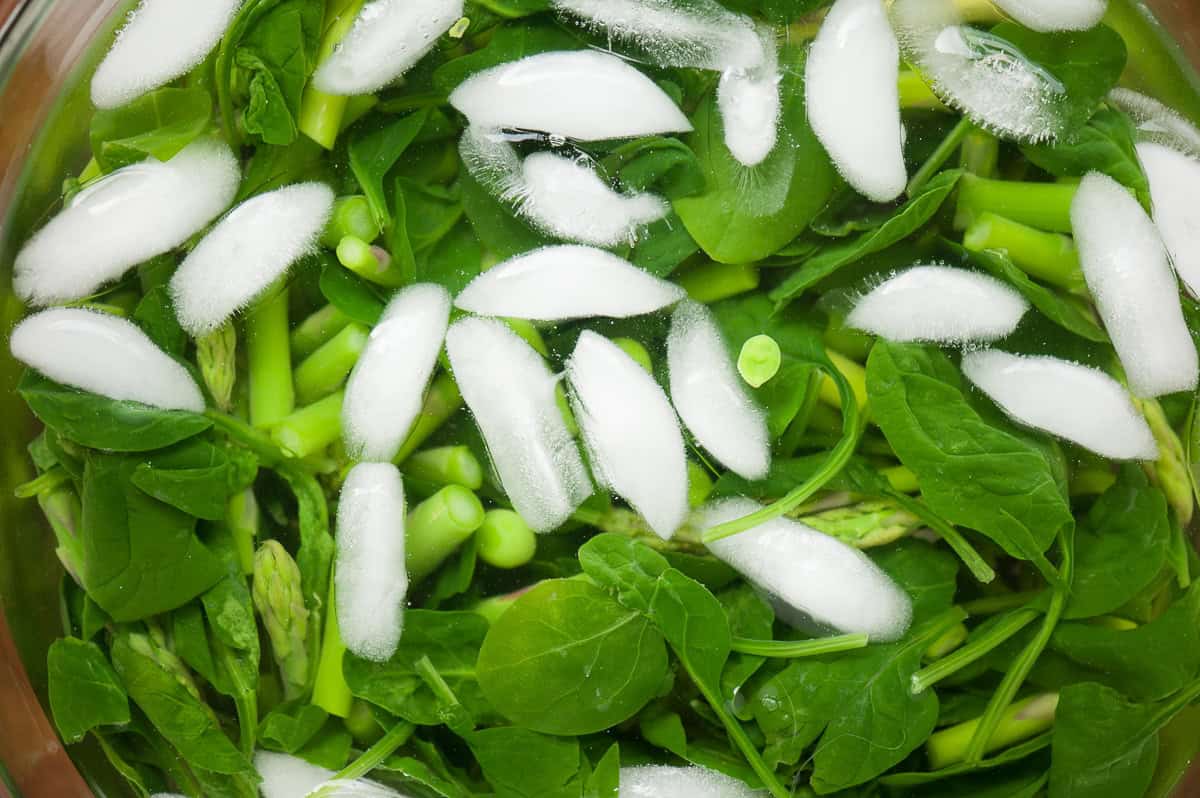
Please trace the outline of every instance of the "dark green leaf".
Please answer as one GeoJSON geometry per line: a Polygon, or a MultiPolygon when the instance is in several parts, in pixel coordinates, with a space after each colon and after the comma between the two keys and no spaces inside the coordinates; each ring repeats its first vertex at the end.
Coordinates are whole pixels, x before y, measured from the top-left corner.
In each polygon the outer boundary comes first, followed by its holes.
{"type": "Polygon", "coordinates": [[[1136,131],[1130,119],[1120,111],[1105,108],[1096,112],[1086,126],[1074,131],[1073,136],[1048,143],[1022,145],[1021,152],[1037,166],[1058,177],[1081,177],[1092,171],[1102,172],[1136,192],[1145,205],[1149,206],[1149,185],[1136,152],[1136,131]]]}
{"type": "Polygon", "coordinates": [[[447,95],[462,82],[472,75],[492,67],[542,52],[579,49],[583,45],[578,38],[563,28],[548,22],[531,22],[522,24],[499,26],[486,46],[468,55],[454,59],[437,68],[433,76],[434,86],[441,92],[447,95]]]}
{"type": "Polygon", "coordinates": [[[303,702],[295,702],[276,707],[261,721],[258,731],[258,737],[261,744],[273,750],[294,754],[309,742],[320,730],[329,716],[324,710],[314,705],[303,702]]]}
{"type": "Polygon", "coordinates": [[[618,798],[619,790],[620,754],[618,744],[614,743],[596,765],[588,780],[582,798],[618,798]]]}
{"type": "Polygon", "coordinates": [[[930,347],[891,344],[880,340],[872,350],[867,367],[867,383],[872,402],[872,416],[903,463],[917,474],[925,502],[950,523],[976,529],[996,542],[1010,555],[1031,561],[1050,577],[1056,573],[1043,554],[1060,530],[1074,522],[1057,469],[1044,448],[1031,441],[1002,418],[986,418],[967,402],[960,372],[943,353],[930,347]]]}
{"type": "Polygon", "coordinates": [[[535,230],[514,215],[512,208],[492,195],[489,191],[471,176],[464,165],[461,169],[460,181],[462,190],[462,200],[466,214],[476,235],[486,248],[500,258],[505,259],[549,244],[551,240],[535,230]]]}
{"type": "Polygon", "coordinates": [[[549,734],[576,735],[599,732],[629,719],[657,694],[667,675],[668,661],[663,638],[644,614],[624,608],[604,591],[586,582],[550,579],[522,595],[493,625],[479,653],[478,678],[484,693],[495,708],[517,725],[549,734]]]}
{"type": "Polygon", "coordinates": [[[156,286],[146,292],[135,309],[133,319],[154,342],[165,351],[175,357],[182,357],[190,340],[179,324],[167,286],[156,286]]]}
{"type": "Polygon", "coordinates": [[[321,272],[319,284],[322,295],[332,304],[353,321],[370,325],[377,323],[382,315],[385,304],[373,287],[364,280],[343,267],[334,260],[325,264],[321,272]]]}
{"type": "Polygon", "coordinates": [[[548,736],[520,728],[499,727],[473,733],[467,740],[486,777],[496,791],[497,798],[579,798],[582,789],[581,756],[578,740],[548,736]]]}
{"type": "Polygon", "coordinates": [[[216,521],[225,519],[229,497],[247,486],[223,450],[202,441],[194,440],[152,454],[135,469],[131,477],[133,484],[154,498],[199,518],[216,521]]]}
{"type": "Polygon", "coordinates": [[[427,111],[419,110],[397,119],[379,116],[373,124],[361,128],[357,127],[348,147],[350,168],[367,198],[379,226],[386,229],[392,225],[392,219],[385,191],[385,178],[416,137],[427,119],[427,111]]]}
{"type": "Polygon", "coordinates": [[[96,111],[91,121],[90,138],[93,155],[106,173],[149,157],[162,161],[167,161],[207,130],[212,117],[212,100],[208,92],[199,88],[173,88],[167,87],[150,92],[127,104],[114,109],[101,109],[96,111]]]}
{"type": "Polygon", "coordinates": [[[319,0],[260,0],[252,11],[255,20],[245,28],[236,50],[235,64],[249,74],[247,88],[249,96],[243,119],[246,132],[258,135],[269,145],[288,145],[297,139],[301,101],[304,88],[315,66],[324,16],[324,3],[319,0]]]}
{"type": "Polygon", "coordinates": [[[691,118],[695,129],[686,139],[704,169],[707,190],[701,195],[676,199],[673,206],[687,229],[709,257],[719,262],[744,263],[759,260],[776,252],[802,232],[827,201],[834,188],[835,171],[809,125],[804,102],[804,48],[789,45],[781,55],[784,78],[780,86],[782,102],[780,143],[761,165],[748,169],[735,159],[725,145],[714,91],[707,95],[691,118]]]}
{"type": "Polygon", "coordinates": [[[1158,751],[1159,707],[1152,705],[1130,703],[1113,690],[1093,683],[1070,685],[1062,690],[1056,713],[1049,795],[1053,798],[1115,798],[1119,796],[1143,796],[1153,777],[1158,751]]]}
{"type": "Polygon", "coordinates": [[[184,411],[167,411],[134,402],[113,400],[60,385],[33,371],[27,371],[18,388],[19,392],[37,418],[64,437],[86,447],[103,450],[130,452],[150,451],[169,446],[204,432],[212,423],[202,415],[184,411]]]}
{"type": "Polygon", "coordinates": [[[79,742],[91,730],[100,726],[125,724],[131,721],[127,695],[118,678],[101,649],[92,643],[68,637],[56,640],[49,649],[47,665],[50,703],[56,725],[64,741],[68,743],[79,742]]]}
{"type": "Polygon", "coordinates": [[[802,293],[840,269],[887,248],[911,236],[930,221],[953,191],[962,174],[962,170],[951,170],[939,174],[927,183],[885,222],[876,228],[853,238],[838,242],[823,249],[815,256],[810,258],[768,295],[776,304],[784,304],[799,297],[802,293]]]}

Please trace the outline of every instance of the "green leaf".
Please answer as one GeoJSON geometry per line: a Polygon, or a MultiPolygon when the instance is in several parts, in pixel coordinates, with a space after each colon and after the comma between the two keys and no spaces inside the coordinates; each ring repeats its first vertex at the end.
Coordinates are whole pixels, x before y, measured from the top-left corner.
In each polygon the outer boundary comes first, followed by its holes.
{"type": "Polygon", "coordinates": [[[580,735],[602,731],[628,720],[655,696],[667,677],[668,661],[663,637],[644,614],[623,608],[604,591],[583,581],[552,580],[542,583],[520,597],[492,626],[479,654],[478,675],[480,686],[494,707],[515,724],[544,733],[560,735],[580,735]]]}
{"type": "Polygon", "coordinates": [[[614,743],[596,765],[591,774],[584,789],[583,798],[618,798],[619,792],[620,752],[618,743],[614,743]]]}
{"type": "Polygon", "coordinates": [[[546,237],[515,216],[511,207],[495,197],[471,175],[464,165],[460,165],[460,181],[464,208],[475,234],[488,250],[502,260],[550,244],[552,239],[546,237]]]}
{"type": "Polygon", "coordinates": [[[1044,316],[1056,325],[1089,341],[1100,343],[1108,343],[1108,336],[1101,326],[1063,295],[1050,288],[1035,281],[1014,264],[1006,252],[991,250],[970,252],[955,242],[944,240],[940,243],[956,258],[962,262],[980,267],[995,277],[1012,285],[1044,316]]]}
{"type": "Polygon", "coordinates": [[[319,0],[260,0],[250,12],[255,18],[245,29],[237,45],[235,60],[237,67],[248,72],[248,103],[243,116],[246,132],[260,136],[266,144],[287,146],[297,139],[301,100],[305,86],[316,65],[324,14],[324,3],[319,0]]]}
{"type": "Polygon", "coordinates": [[[867,366],[867,383],[872,402],[872,415],[901,461],[917,474],[925,502],[950,523],[975,529],[993,540],[1012,556],[1031,561],[1050,579],[1058,578],[1044,553],[1060,530],[1074,523],[1059,470],[1045,449],[1000,417],[986,418],[967,401],[960,372],[942,352],[931,347],[892,344],[881,340],[873,347],[867,366]]]}
{"type": "Polygon", "coordinates": [[[497,28],[486,46],[465,56],[451,60],[437,68],[432,76],[435,89],[447,95],[462,82],[478,72],[531,55],[551,51],[579,49],[584,45],[577,37],[564,28],[547,21],[532,21],[527,23],[501,26],[497,28]]]}
{"type": "Polygon", "coordinates": [[[1158,755],[1158,731],[1160,710],[1157,706],[1131,703],[1109,688],[1091,683],[1069,685],[1062,690],[1056,712],[1049,794],[1051,798],[1114,798],[1118,796],[1143,796],[1152,779],[1158,755]]]}
{"type": "Polygon", "coordinates": [[[371,285],[336,262],[331,260],[324,265],[319,280],[319,287],[323,296],[339,310],[353,321],[370,325],[376,324],[382,316],[385,304],[376,291],[371,285]]]}
{"type": "Polygon", "coordinates": [[[201,699],[186,670],[173,654],[146,635],[126,630],[118,633],[113,639],[111,652],[114,666],[130,696],[155,727],[193,767],[221,774],[253,773],[252,765],[224,734],[213,712],[201,699]]]}
{"type": "Polygon", "coordinates": [[[102,726],[127,724],[130,720],[128,698],[118,678],[101,649],[93,643],[68,637],[55,640],[49,649],[47,662],[49,698],[56,726],[66,743],[80,742],[90,730],[102,726]]]}
{"type": "Polygon", "coordinates": [[[1102,172],[1136,192],[1145,206],[1149,207],[1149,184],[1136,152],[1136,129],[1127,115],[1115,109],[1102,108],[1093,115],[1086,126],[1077,129],[1071,137],[1041,144],[1023,144],[1020,151],[1037,166],[1058,177],[1081,177],[1092,171],[1102,172]]]}
{"type": "Polygon", "coordinates": [[[1161,491],[1152,485],[1139,466],[1128,465],[1122,468],[1117,483],[1097,500],[1076,533],[1076,565],[1071,594],[1064,617],[1068,619],[1088,618],[1113,612],[1134,598],[1154,582],[1164,568],[1171,536],[1171,525],[1167,503],[1161,491]]]}
{"type": "Polygon", "coordinates": [[[131,477],[133,484],[149,495],[186,513],[207,520],[220,521],[226,517],[229,498],[249,484],[252,479],[246,480],[222,450],[203,441],[194,440],[154,453],[137,466],[131,477]]]}
{"type": "Polygon", "coordinates": [[[927,183],[883,224],[856,237],[843,240],[824,248],[810,258],[769,294],[771,300],[781,305],[796,299],[808,289],[843,268],[902,241],[924,227],[936,214],[953,191],[962,175],[962,170],[948,170],[936,176],[927,183]]]}
{"type": "Polygon", "coordinates": [[[138,459],[92,455],[87,458],[83,482],[83,517],[82,534],[85,554],[84,583],[89,595],[117,622],[138,620],[179,607],[206,591],[223,577],[225,570],[220,560],[195,537],[195,518],[148,496],[132,485],[132,475],[138,465],[138,459]]]}
{"type": "Polygon", "coordinates": [[[394,120],[385,116],[377,116],[374,121],[355,127],[356,132],[348,146],[350,168],[367,198],[379,227],[386,229],[391,227],[393,221],[385,191],[385,178],[415,139],[428,117],[427,111],[419,110],[394,120]]]}
{"type": "MultiPolygon", "coordinates": [[[[741,582],[720,592],[717,597],[725,610],[732,636],[749,639],[770,640],[773,634],[774,612],[771,607],[755,588],[747,583],[741,582]]],[[[721,679],[722,693],[731,700],[736,692],[754,675],[765,662],[763,657],[732,652],[724,668],[721,679]]]]}
{"type": "Polygon", "coordinates": [[[548,736],[522,728],[500,727],[472,733],[467,740],[486,777],[495,790],[497,798],[579,798],[582,789],[581,754],[578,741],[574,739],[548,736]]]}
{"type": "Polygon", "coordinates": [[[314,705],[299,701],[277,706],[261,721],[258,731],[258,738],[261,744],[269,749],[294,754],[307,744],[323,727],[328,717],[324,710],[314,705]]]}
{"type": "Polygon", "coordinates": [[[456,295],[480,273],[483,259],[483,247],[475,235],[469,220],[462,219],[441,239],[424,252],[417,262],[418,281],[436,283],[446,288],[452,295],[456,295]]]}
{"type": "Polygon", "coordinates": [[[61,385],[33,371],[27,371],[17,390],[38,419],[64,437],[88,448],[124,452],[139,452],[156,450],[179,442],[199,434],[211,427],[211,422],[202,415],[185,411],[168,411],[135,402],[114,400],[61,385]]]}
{"type": "Polygon", "coordinates": [[[438,699],[417,670],[417,661],[426,656],[464,707],[477,719],[490,715],[489,706],[477,682],[476,663],[480,647],[488,631],[487,621],[481,616],[467,612],[443,612],[411,609],[405,616],[404,634],[396,652],[388,662],[376,663],[347,654],[343,666],[346,681],[354,695],[417,725],[440,726],[446,722],[438,699]]]}
{"type": "Polygon", "coordinates": [[[147,290],[134,311],[133,319],[156,344],[169,354],[177,358],[183,357],[190,339],[180,326],[168,289],[164,284],[147,290]]]}
{"type": "Polygon", "coordinates": [[[761,165],[748,169],[735,159],[725,144],[714,90],[706,96],[692,116],[694,131],[685,138],[704,169],[707,188],[702,195],[675,199],[674,207],[687,229],[709,257],[723,263],[748,263],[774,254],[803,231],[828,200],[834,188],[835,171],[809,125],[806,113],[803,84],[805,49],[789,45],[781,55],[783,78],[780,87],[782,102],[780,143],[761,165]]]}
{"type": "Polygon", "coordinates": [[[149,157],[166,162],[206,131],[212,118],[212,100],[208,92],[199,88],[166,88],[156,89],[119,108],[97,110],[91,120],[90,139],[93,154],[103,171],[107,173],[149,157]]]}
{"type": "Polygon", "coordinates": [[[619,181],[624,188],[630,191],[654,191],[671,200],[701,194],[707,186],[704,170],[695,153],[678,138],[657,136],[638,139],[622,143],[603,156],[599,163],[603,172],[619,181]]]}

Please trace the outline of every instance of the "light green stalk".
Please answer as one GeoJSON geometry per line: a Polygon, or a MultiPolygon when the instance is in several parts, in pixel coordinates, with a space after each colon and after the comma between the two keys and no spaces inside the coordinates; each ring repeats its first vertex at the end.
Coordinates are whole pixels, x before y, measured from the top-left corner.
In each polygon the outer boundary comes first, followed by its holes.
{"type": "Polygon", "coordinates": [[[1160,403],[1156,400],[1137,398],[1136,402],[1150,426],[1159,450],[1159,460],[1146,466],[1166,496],[1181,526],[1186,527],[1190,524],[1194,511],[1194,499],[1187,457],[1182,441],[1171,426],[1160,403]]]}
{"type": "Polygon", "coordinates": [[[306,358],[344,329],[353,320],[331,303],[316,311],[299,324],[291,333],[291,353],[294,360],[306,358]]]}
{"type": "MultiPolygon", "coordinates": [[[[310,82],[305,89],[302,99],[299,122],[299,130],[327,150],[332,150],[342,126],[348,98],[319,92],[310,82]]],[[[365,0],[335,0],[328,5],[324,22],[322,41],[317,60],[318,66],[330,56],[336,47],[349,32],[365,0]]]]}
{"type": "Polygon", "coordinates": [[[1031,276],[1050,284],[1075,292],[1085,291],[1086,287],[1076,246],[1070,237],[1056,233],[1045,232],[987,211],[979,214],[967,229],[964,236],[964,247],[971,251],[997,250],[1005,252],[1014,264],[1031,276]]]}
{"type": "Polygon", "coordinates": [[[402,267],[399,261],[392,258],[388,252],[354,236],[345,236],[340,240],[336,250],[337,258],[343,266],[369,282],[388,288],[399,288],[411,282],[410,276],[402,267]]]}
{"type": "Polygon", "coordinates": [[[288,309],[288,290],[285,286],[262,300],[248,315],[246,332],[249,368],[250,421],[253,426],[267,428],[281,421],[293,411],[295,403],[291,366],[288,309]]]}
{"type": "Polygon", "coordinates": [[[359,323],[350,323],[340,332],[310,355],[295,369],[294,380],[297,401],[302,404],[310,404],[334,392],[344,383],[366,347],[370,334],[370,329],[359,323]]]}
{"type": "Polygon", "coordinates": [[[209,334],[197,339],[197,359],[203,380],[217,407],[224,412],[230,412],[237,373],[236,352],[237,341],[236,328],[231,321],[209,334]]]}
{"type": "Polygon", "coordinates": [[[468,446],[447,446],[418,452],[407,459],[404,466],[404,476],[440,485],[460,485],[470,490],[479,490],[483,484],[484,472],[481,464],[468,446]]]}
{"type": "Polygon", "coordinates": [[[329,598],[325,615],[325,629],[314,683],[311,703],[322,708],[331,715],[342,718],[348,717],[352,708],[353,696],[343,674],[343,663],[346,647],[340,635],[336,609],[334,583],[331,579],[329,598]]]}
{"type": "Polygon", "coordinates": [[[961,160],[961,166],[970,173],[983,178],[994,178],[998,171],[1000,149],[999,140],[988,132],[976,128],[969,133],[962,143],[961,160]]]}
{"type": "Polygon", "coordinates": [[[616,345],[636,362],[648,373],[653,374],[653,361],[645,346],[638,341],[631,338],[623,337],[612,338],[613,343],[616,345]]]}
{"type": "Polygon", "coordinates": [[[374,242],[382,232],[365,196],[361,195],[351,195],[338,198],[335,202],[332,214],[320,241],[328,249],[336,249],[345,237],[352,237],[368,243],[374,242]]]}
{"type": "MultiPolygon", "coordinates": [[[[984,749],[985,753],[999,750],[1035,736],[1052,727],[1059,698],[1057,693],[1038,695],[1013,703],[1005,710],[984,749]]],[[[975,734],[981,719],[977,718],[937,732],[925,743],[931,769],[936,770],[964,761],[968,744],[975,734]]]]}
{"type": "Polygon", "coordinates": [[[309,684],[310,666],[307,640],[309,613],[304,604],[299,567],[283,546],[274,540],[268,540],[259,549],[254,559],[253,600],[268,634],[275,660],[281,675],[286,699],[291,700],[302,696],[309,684]]]}
{"type": "Polygon", "coordinates": [[[957,229],[967,229],[982,213],[989,212],[1049,232],[1072,233],[1070,208],[1078,188],[1078,184],[1016,182],[987,179],[966,173],[960,180],[958,204],[955,225],[957,229]]]}
{"type": "Polygon", "coordinates": [[[918,671],[912,677],[911,689],[914,694],[919,694],[983,657],[1010,639],[1040,615],[1036,610],[1023,608],[1011,612],[1007,615],[988,622],[967,639],[965,644],[918,671]]]}
{"type": "Polygon", "coordinates": [[[462,395],[452,377],[447,373],[443,373],[434,379],[426,395],[421,412],[414,424],[412,429],[393,462],[401,464],[452,417],[462,406],[462,395]]]}
{"type": "Polygon", "coordinates": [[[847,507],[833,509],[799,518],[805,525],[836,538],[859,549],[865,549],[886,545],[907,536],[923,526],[919,517],[905,511],[893,502],[885,500],[869,500],[847,507]]]}
{"type": "Polygon", "coordinates": [[[760,281],[758,269],[752,264],[725,264],[710,261],[686,267],[675,274],[673,280],[684,289],[694,301],[708,304],[758,289],[760,281]]]}
{"type": "Polygon", "coordinates": [[[462,486],[452,485],[444,488],[415,507],[408,517],[406,528],[406,566],[412,584],[418,583],[431,574],[473,534],[484,522],[485,512],[481,503],[474,493],[462,486]]]}
{"type": "Polygon", "coordinates": [[[702,506],[711,495],[715,487],[714,483],[708,469],[690,458],[687,462],[688,484],[688,501],[690,507],[695,508],[702,506]]]}
{"type": "Polygon", "coordinates": [[[898,79],[898,88],[901,108],[912,109],[947,110],[945,106],[917,71],[905,70],[900,72],[898,79]]]}
{"type": "Polygon", "coordinates": [[[960,623],[949,629],[940,637],[933,642],[923,655],[925,659],[938,659],[948,655],[960,647],[968,639],[969,631],[964,623],[960,623]]]}
{"type": "MultiPolygon", "coordinates": [[[[868,400],[865,368],[857,362],[833,350],[828,350],[827,355],[834,366],[849,383],[860,410],[866,407],[868,400]]],[[[826,375],[822,381],[820,389],[820,399],[829,406],[838,409],[842,409],[842,399],[836,382],[833,378],[826,375]]]]}
{"type": "Polygon", "coordinates": [[[255,548],[259,530],[260,515],[258,503],[252,489],[248,488],[232,496],[229,501],[226,518],[236,549],[240,568],[243,575],[250,576],[254,571],[255,548]]]}
{"type": "Polygon", "coordinates": [[[270,432],[272,440],[293,457],[304,458],[322,450],[337,440],[341,435],[341,415],[345,392],[340,391],[294,412],[275,425],[270,432]]]}
{"type": "Polygon", "coordinates": [[[523,566],[532,560],[537,551],[537,536],[520,515],[508,509],[492,509],[485,514],[482,524],[476,533],[478,556],[485,562],[500,569],[513,569],[523,566]]]}

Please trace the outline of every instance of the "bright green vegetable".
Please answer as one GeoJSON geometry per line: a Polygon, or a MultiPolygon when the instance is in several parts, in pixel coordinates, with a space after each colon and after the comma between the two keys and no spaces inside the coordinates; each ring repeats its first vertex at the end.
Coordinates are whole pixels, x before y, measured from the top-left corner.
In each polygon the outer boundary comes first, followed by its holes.
{"type": "Polygon", "coordinates": [[[336,391],[346,379],[366,347],[370,332],[365,326],[351,322],[340,332],[302,361],[295,370],[294,381],[297,401],[303,405],[310,404],[336,391]]]}
{"type": "Polygon", "coordinates": [[[485,513],[480,501],[470,490],[458,485],[449,485],[418,505],[410,512],[406,529],[406,558],[409,577],[415,584],[429,575],[484,523],[485,513]]]}
{"type": "Polygon", "coordinates": [[[275,660],[283,680],[285,697],[291,699],[300,696],[309,685],[310,669],[307,638],[308,631],[308,612],[304,604],[299,567],[279,542],[268,540],[260,547],[254,558],[253,591],[254,603],[268,634],[275,660]]]}
{"type": "Polygon", "coordinates": [[[527,563],[534,557],[537,547],[537,536],[519,515],[509,510],[498,509],[488,511],[485,515],[483,522],[477,532],[478,556],[487,563],[496,567],[509,569],[519,567],[527,563]]]}

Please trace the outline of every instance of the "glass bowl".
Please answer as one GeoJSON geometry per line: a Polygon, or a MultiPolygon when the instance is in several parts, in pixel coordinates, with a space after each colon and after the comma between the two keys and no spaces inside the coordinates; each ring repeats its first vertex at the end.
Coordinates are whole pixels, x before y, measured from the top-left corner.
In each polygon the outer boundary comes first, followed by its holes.
{"type": "MultiPolygon", "coordinates": [[[[46,715],[46,650],[61,629],[58,588],[61,569],[53,550],[53,537],[33,502],[15,500],[12,489],[32,476],[25,448],[34,435],[34,421],[14,391],[21,368],[10,358],[6,344],[0,347],[0,516],[0,798],[87,798],[130,794],[96,747],[86,742],[66,753],[46,715]]],[[[76,172],[86,161],[89,103],[85,81],[132,0],[0,0],[0,342],[24,312],[11,290],[12,261],[18,244],[45,218],[59,198],[62,175],[76,172]]],[[[1131,0],[1112,0],[1107,22],[1123,33],[1133,56],[1123,83],[1146,91],[1200,123],[1200,0],[1147,0],[1145,7],[1131,0]]],[[[1200,740],[1184,738],[1163,746],[1162,760],[1171,761],[1173,779],[1185,773],[1200,746],[1200,740]]],[[[1192,768],[1175,789],[1176,797],[1200,796],[1200,768],[1192,768]]]]}

